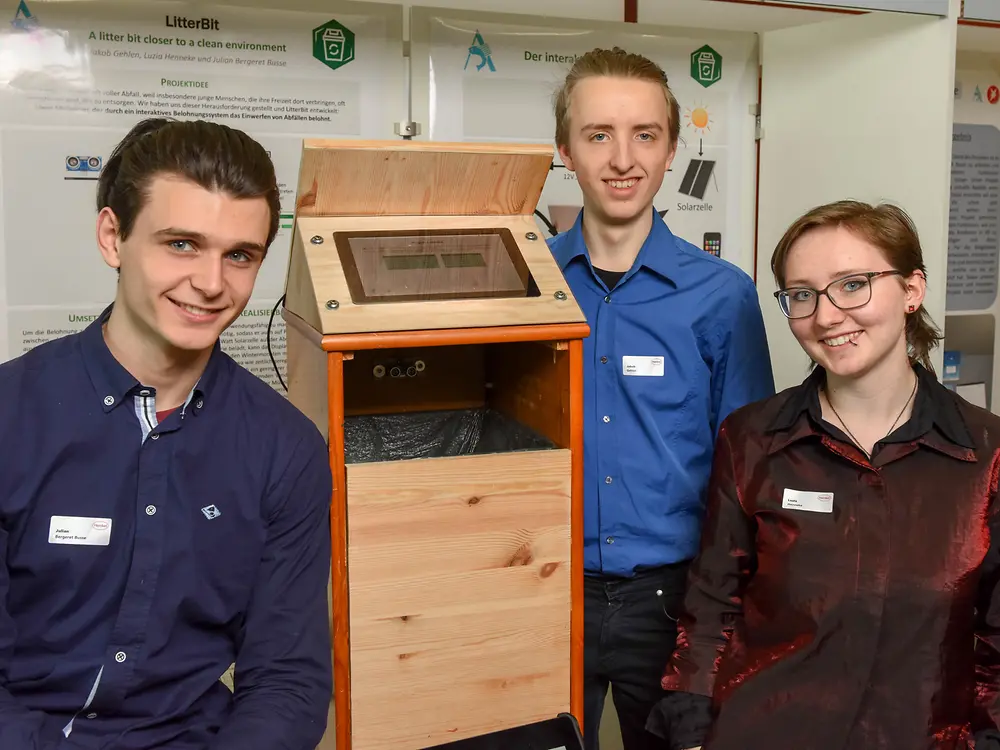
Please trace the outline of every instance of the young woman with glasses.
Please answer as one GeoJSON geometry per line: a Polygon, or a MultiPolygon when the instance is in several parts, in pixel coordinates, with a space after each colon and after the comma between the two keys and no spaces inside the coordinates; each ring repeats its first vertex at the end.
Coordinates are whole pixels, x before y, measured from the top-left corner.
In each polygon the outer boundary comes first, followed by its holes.
{"type": "Polygon", "coordinates": [[[706,750],[980,750],[1000,748],[1000,523],[996,501],[1000,462],[1000,418],[966,402],[936,381],[928,355],[941,337],[922,305],[927,281],[918,236],[908,216],[896,207],[844,201],[816,208],[791,225],[773,253],[772,269],[781,291],[775,295],[795,337],[816,366],[802,384],[734,412],[720,427],[700,552],[692,567],[676,648],[661,683],[668,693],[650,716],[648,729],[664,738],[679,724],[686,728],[684,748],[700,745],[706,750]],[[700,717],[692,716],[690,694],[699,695],[700,717]]]}

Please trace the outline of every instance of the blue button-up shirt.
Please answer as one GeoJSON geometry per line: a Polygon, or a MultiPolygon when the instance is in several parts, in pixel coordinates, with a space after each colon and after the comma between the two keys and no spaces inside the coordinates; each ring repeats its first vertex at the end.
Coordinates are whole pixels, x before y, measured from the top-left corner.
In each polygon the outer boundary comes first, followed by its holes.
{"type": "Polygon", "coordinates": [[[101,324],[111,308],[83,332],[42,345],[0,367],[0,746],[4,750],[313,750],[324,732],[332,687],[327,585],[330,562],[329,509],[331,478],[325,441],[314,425],[279,395],[216,348],[203,375],[184,406],[157,422],[154,390],[139,383],[113,358],[103,339],[101,324]],[[235,695],[219,680],[235,660],[235,695]]]}
{"type": "Polygon", "coordinates": [[[583,211],[572,229],[549,240],[550,248],[592,330],[584,344],[584,439],[585,569],[590,573],[629,576],[638,571],[691,559],[697,552],[715,438],[721,421],[736,408],[774,394],[772,370],[756,288],[750,278],[738,268],[673,235],[655,211],[652,228],[633,265],[611,291],[595,273],[582,235],[583,211]]]}

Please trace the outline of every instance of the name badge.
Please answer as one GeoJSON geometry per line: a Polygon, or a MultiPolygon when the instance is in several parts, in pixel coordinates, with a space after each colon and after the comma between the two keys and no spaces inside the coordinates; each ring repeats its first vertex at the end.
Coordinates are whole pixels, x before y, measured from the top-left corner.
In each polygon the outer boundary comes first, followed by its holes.
{"type": "Polygon", "coordinates": [[[786,488],[783,495],[782,508],[812,512],[825,513],[832,513],[834,495],[830,492],[816,492],[800,491],[786,488]]]}
{"type": "Polygon", "coordinates": [[[627,376],[658,377],[664,376],[664,358],[661,356],[623,356],[623,374],[627,376]]]}
{"type": "Polygon", "coordinates": [[[80,545],[91,546],[108,546],[110,542],[112,523],[112,519],[65,516],[55,516],[51,517],[48,543],[53,544],[80,545]]]}

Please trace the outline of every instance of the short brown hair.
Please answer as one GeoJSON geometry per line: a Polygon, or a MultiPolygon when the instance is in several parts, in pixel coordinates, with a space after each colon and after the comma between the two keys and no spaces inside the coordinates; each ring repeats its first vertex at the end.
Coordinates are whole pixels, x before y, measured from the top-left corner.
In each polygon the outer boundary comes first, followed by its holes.
{"type": "Polygon", "coordinates": [[[119,220],[119,236],[125,240],[132,231],[136,218],[147,200],[149,184],[155,176],[169,174],[185,178],[206,189],[224,192],[236,198],[265,198],[270,211],[270,223],[266,247],[270,246],[277,232],[280,219],[280,197],[274,166],[266,150],[246,133],[219,123],[203,121],[178,121],[166,118],[150,118],[136,124],[118,144],[106,162],[99,178],[97,193],[97,210],[110,207],[119,220]]]}
{"type": "MultiPolygon", "coordinates": [[[[902,208],[888,204],[872,205],[857,201],[843,200],[816,207],[795,221],[777,244],[771,259],[771,269],[779,288],[785,288],[785,265],[790,248],[803,236],[814,229],[843,227],[859,238],[880,249],[891,267],[907,277],[918,271],[927,279],[919,236],[912,220],[902,208]]],[[[907,315],[905,330],[910,360],[934,372],[929,354],[943,337],[926,310],[922,307],[907,315]]]]}
{"type": "Polygon", "coordinates": [[[668,126],[672,146],[677,147],[680,130],[680,112],[677,100],[669,86],[667,76],[661,67],[642,55],[627,52],[617,46],[611,49],[596,48],[584,54],[576,60],[556,94],[554,103],[556,126],[555,137],[557,146],[568,145],[569,110],[572,93],[579,81],[586,78],[604,76],[643,80],[662,85],[668,108],[668,126]]]}

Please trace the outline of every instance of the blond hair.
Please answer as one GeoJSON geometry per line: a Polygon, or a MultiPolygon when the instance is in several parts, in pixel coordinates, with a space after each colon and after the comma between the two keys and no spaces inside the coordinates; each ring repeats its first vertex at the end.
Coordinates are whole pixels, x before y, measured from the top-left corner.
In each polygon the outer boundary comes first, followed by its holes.
{"type": "MultiPolygon", "coordinates": [[[[903,209],[889,204],[872,205],[854,200],[843,200],[816,207],[802,216],[789,227],[775,248],[771,261],[771,269],[779,288],[783,288],[786,280],[785,267],[789,251],[800,238],[816,229],[843,227],[860,239],[881,250],[889,266],[907,277],[918,272],[927,278],[920,240],[914,222],[903,209]]],[[[914,363],[918,362],[933,373],[930,354],[943,337],[925,308],[921,307],[906,316],[905,331],[909,360],[914,363]]]]}
{"type": "Polygon", "coordinates": [[[556,126],[555,138],[557,146],[568,146],[569,112],[572,93],[579,81],[591,77],[607,76],[648,81],[662,86],[668,109],[668,129],[672,146],[676,146],[679,140],[680,124],[679,104],[668,84],[668,77],[661,67],[642,55],[627,52],[617,46],[611,49],[594,48],[575,61],[562,86],[556,94],[554,103],[556,126]]]}

